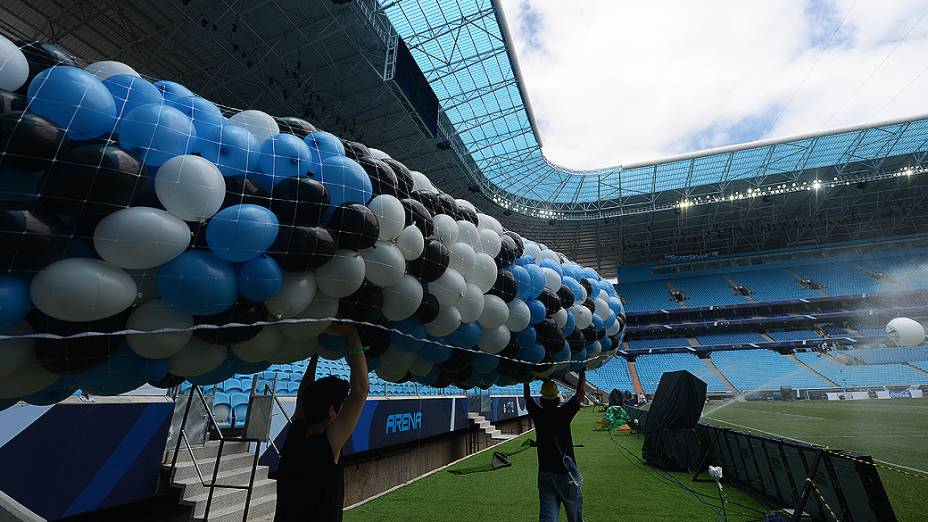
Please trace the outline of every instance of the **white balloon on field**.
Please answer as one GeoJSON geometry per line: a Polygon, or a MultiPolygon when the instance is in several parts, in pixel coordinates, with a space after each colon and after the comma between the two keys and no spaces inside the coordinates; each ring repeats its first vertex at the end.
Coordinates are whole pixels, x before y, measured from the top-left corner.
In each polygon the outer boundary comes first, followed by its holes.
{"type": "Polygon", "coordinates": [[[164,264],[178,256],[186,250],[191,240],[191,234],[186,222],[167,211],[148,207],[129,207],[109,214],[100,221],[94,230],[93,239],[94,248],[101,258],[113,265],[128,269],[141,269],[157,267],[164,264]]]}
{"type": "Polygon", "coordinates": [[[332,318],[336,316],[338,309],[338,299],[327,296],[321,292],[317,292],[311,304],[297,315],[292,317],[293,321],[284,322],[279,325],[281,332],[286,338],[296,341],[309,341],[315,339],[329,327],[332,318]]]}
{"type": "Polygon", "coordinates": [[[299,314],[308,307],[313,300],[317,292],[317,284],[313,272],[295,273],[285,272],[280,290],[270,299],[264,302],[272,319],[290,318],[299,314]]]}
{"type": "Polygon", "coordinates": [[[485,305],[484,295],[476,285],[472,283],[466,283],[464,295],[460,302],[456,306],[460,313],[462,323],[470,323],[478,320],[482,313],[485,305]]]}
{"type": "Polygon", "coordinates": [[[399,349],[391,346],[387,351],[380,356],[380,366],[386,369],[391,373],[400,373],[400,377],[407,372],[417,357],[416,352],[411,352],[399,349]]]}
{"type": "Polygon", "coordinates": [[[377,219],[379,227],[379,239],[384,240],[393,240],[402,232],[405,226],[405,211],[401,202],[395,197],[391,195],[382,194],[373,198],[367,205],[374,214],[377,219]]]}
{"type": "Polygon", "coordinates": [[[169,212],[186,221],[203,221],[214,215],[220,209],[226,194],[225,179],[215,165],[202,157],[191,155],[180,155],[167,160],[155,173],[155,191],[158,199],[169,212]]]}
{"type": "Polygon", "coordinates": [[[460,326],[461,322],[460,312],[453,306],[441,306],[435,320],[424,325],[428,334],[437,337],[443,337],[448,335],[455,331],[460,326]]]}
{"type": "Polygon", "coordinates": [[[262,143],[269,137],[280,134],[280,130],[278,125],[274,118],[264,112],[256,110],[247,110],[237,113],[229,118],[229,124],[239,126],[244,128],[250,132],[262,143]]]}
{"type": "Polygon", "coordinates": [[[918,322],[909,318],[901,317],[892,319],[887,325],[885,329],[886,333],[896,338],[898,344],[910,347],[919,345],[923,343],[926,336],[924,327],[918,322]]]}
{"type": "Polygon", "coordinates": [[[22,52],[13,42],[1,35],[0,36],[0,89],[11,91],[15,91],[24,85],[28,79],[29,73],[29,65],[25,56],[22,52]]]}
{"type": "Polygon", "coordinates": [[[510,330],[504,325],[491,328],[484,328],[481,333],[481,337],[478,341],[477,345],[479,349],[487,353],[494,354],[501,352],[507,345],[511,337],[510,330]]]}
{"type": "Polygon", "coordinates": [[[403,276],[406,268],[405,260],[401,251],[398,247],[387,241],[378,240],[374,246],[360,251],[361,256],[365,264],[365,277],[376,286],[383,288],[397,284],[403,276]]]}
{"type": "Polygon", "coordinates": [[[529,324],[531,317],[531,313],[527,304],[522,300],[517,298],[508,303],[509,315],[506,325],[510,331],[518,332],[524,330],[529,324]]]}
{"type": "Polygon", "coordinates": [[[479,229],[480,243],[480,250],[490,256],[494,257],[499,254],[501,247],[501,240],[500,236],[496,231],[489,229],[479,229]]]}
{"type": "Polygon", "coordinates": [[[85,72],[94,75],[101,81],[116,75],[126,75],[140,77],[140,74],[127,64],[116,61],[99,61],[90,64],[84,68],[85,72]]]}
{"type": "Polygon", "coordinates": [[[456,269],[448,268],[439,278],[427,285],[429,293],[435,296],[441,305],[455,305],[462,301],[466,287],[466,283],[462,275],[456,269]]]}
{"type": "Polygon", "coordinates": [[[18,336],[32,334],[34,332],[30,325],[25,321],[20,321],[1,333],[4,335],[15,336],[9,339],[0,340],[0,374],[0,380],[3,380],[23,367],[34,357],[34,339],[29,337],[14,337],[18,336]]]}
{"type": "Polygon", "coordinates": [[[54,262],[43,269],[33,278],[30,288],[30,293],[33,303],[39,310],[53,318],[74,322],[91,321],[106,318],[121,312],[133,304],[137,295],[137,287],[134,279],[121,269],[97,259],[87,258],[68,258],[54,262]]]}
{"type": "Polygon", "coordinates": [[[368,150],[370,155],[373,159],[382,160],[391,158],[391,156],[385,152],[379,149],[369,147],[368,150]]]}
{"type": "Polygon", "coordinates": [[[424,249],[424,238],[421,231],[415,225],[411,225],[404,228],[399,235],[396,241],[397,246],[400,250],[405,260],[410,261],[419,257],[422,253],[424,249]]]}
{"type": "Polygon", "coordinates": [[[433,217],[434,236],[443,244],[447,247],[451,247],[457,240],[458,234],[458,228],[457,223],[452,217],[445,214],[438,214],[433,217]]]}
{"type": "Polygon", "coordinates": [[[476,253],[481,247],[480,234],[475,224],[468,221],[462,220],[457,221],[458,229],[458,241],[468,244],[476,253]]]}
{"type": "Polygon", "coordinates": [[[464,242],[458,241],[451,245],[449,249],[449,266],[463,275],[468,275],[473,271],[476,253],[471,246],[464,242]]]}
{"type": "Polygon", "coordinates": [[[470,274],[469,281],[477,285],[480,289],[482,293],[486,293],[495,284],[498,273],[498,269],[493,258],[487,254],[482,252],[475,255],[474,267],[470,274]]]}
{"type": "MultiPolygon", "coordinates": [[[[317,352],[320,348],[315,340],[301,341],[295,341],[284,337],[267,360],[274,364],[284,364],[309,358],[313,353],[317,352]]],[[[338,358],[343,357],[344,353],[339,353],[338,358]]]]}
{"type": "Polygon", "coordinates": [[[0,399],[19,398],[40,391],[58,380],[60,376],[45,369],[39,362],[34,351],[28,351],[26,361],[15,371],[0,380],[0,399]]]}
{"type": "Polygon", "coordinates": [[[479,317],[478,321],[483,328],[495,328],[506,324],[509,318],[509,309],[505,301],[496,295],[487,294],[483,296],[484,298],[484,305],[483,310],[479,317]]]}
{"type": "Polygon", "coordinates": [[[424,290],[421,283],[412,275],[404,274],[398,284],[383,289],[383,314],[388,320],[395,321],[401,321],[413,315],[417,310],[421,303],[424,294],[424,290]]]}
{"type": "Polygon", "coordinates": [[[541,267],[544,273],[545,279],[545,287],[546,287],[556,292],[559,290],[562,282],[561,277],[554,269],[547,267],[541,267]]]}
{"type": "Polygon", "coordinates": [[[568,316],[567,311],[563,308],[559,308],[552,316],[552,317],[559,328],[563,328],[567,322],[568,316]]]}
{"type": "Polygon", "coordinates": [[[218,367],[226,359],[228,349],[224,346],[207,343],[196,337],[192,337],[188,343],[178,352],[168,359],[168,371],[173,374],[184,377],[190,377],[204,374],[218,367]]]}
{"type": "Polygon", "coordinates": [[[329,261],[316,270],[316,281],[319,289],[328,296],[338,298],[346,297],[359,289],[363,282],[365,274],[365,263],[360,254],[353,250],[339,249],[329,261]]]}
{"type": "Polygon", "coordinates": [[[588,327],[592,324],[592,312],[587,307],[580,304],[575,304],[570,308],[575,320],[576,328],[581,329],[581,330],[588,327]]]}
{"type": "Polygon", "coordinates": [[[266,325],[256,336],[240,343],[233,344],[230,347],[235,356],[244,361],[253,363],[268,360],[272,358],[278,347],[284,342],[281,333],[283,329],[275,327],[277,325],[266,325]]]}
{"type": "Polygon", "coordinates": [[[146,302],[134,310],[127,320],[126,329],[150,332],[162,329],[175,329],[180,331],[172,332],[137,334],[130,334],[126,336],[126,340],[132,350],[139,355],[148,359],[161,359],[169,357],[180,351],[189,341],[193,333],[194,320],[193,316],[179,311],[163,300],[158,299],[146,302]]]}

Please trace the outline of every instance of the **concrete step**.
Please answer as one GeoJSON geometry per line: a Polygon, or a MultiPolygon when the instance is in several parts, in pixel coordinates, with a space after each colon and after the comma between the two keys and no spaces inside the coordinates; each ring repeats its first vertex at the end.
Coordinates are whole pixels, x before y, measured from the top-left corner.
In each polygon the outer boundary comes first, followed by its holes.
{"type": "MultiPolygon", "coordinates": [[[[216,480],[218,484],[243,485],[248,485],[251,475],[251,467],[250,467],[223,472],[218,475],[216,480]]],[[[176,481],[174,485],[183,488],[182,494],[182,498],[190,498],[208,492],[208,487],[204,486],[196,476],[182,481],[176,481]]],[[[255,481],[263,480],[268,478],[269,467],[264,466],[258,466],[255,471],[255,481]]],[[[212,480],[212,476],[208,475],[203,478],[207,483],[212,480]]]]}
{"type": "MultiPolygon", "coordinates": [[[[254,457],[253,453],[242,452],[244,453],[226,454],[222,455],[219,471],[221,473],[226,471],[230,471],[242,469],[251,469],[254,457]]],[[[196,469],[192,461],[178,462],[173,477],[173,482],[178,482],[187,479],[197,479],[196,469]]],[[[209,480],[213,471],[215,464],[215,458],[208,458],[198,462],[200,473],[203,474],[204,480],[209,480]]]]}
{"type": "MultiPolygon", "coordinates": [[[[248,521],[273,521],[277,498],[275,494],[256,497],[253,495],[249,508],[248,521]]],[[[241,505],[214,509],[211,508],[209,522],[241,522],[243,518],[244,502],[241,505]]],[[[205,521],[202,517],[199,518],[193,517],[192,520],[199,521],[205,521]]]]}
{"type": "MultiPolygon", "coordinates": [[[[208,458],[213,458],[217,455],[219,448],[219,441],[212,440],[207,442],[205,446],[191,448],[198,461],[204,460],[208,458]]],[[[226,455],[247,452],[251,443],[238,441],[226,441],[223,447],[223,454],[226,455]]],[[[191,462],[190,453],[182,442],[178,457],[178,462],[191,462]]],[[[165,451],[165,458],[164,462],[169,464],[173,457],[174,450],[172,446],[171,448],[165,451]]]]}
{"type": "MultiPolygon", "coordinates": [[[[246,489],[237,489],[217,488],[214,490],[211,507],[211,515],[216,511],[222,510],[225,508],[243,508],[248,492],[246,489]]],[[[254,483],[251,496],[254,498],[270,496],[276,496],[276,492],[277,480],[263,479],[254,483]]],[[[182,499],[181,503],[194,506],[192,517],[202,519],[205,511],[209,491],[189,498],[182,499]]]]}

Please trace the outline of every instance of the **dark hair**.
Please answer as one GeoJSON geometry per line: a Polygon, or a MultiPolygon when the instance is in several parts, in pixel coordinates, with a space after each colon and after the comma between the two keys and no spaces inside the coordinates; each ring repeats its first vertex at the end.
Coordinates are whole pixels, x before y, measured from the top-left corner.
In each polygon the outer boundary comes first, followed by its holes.
{"type": "Polygon", "coordinates": [[[348,394],[349,384],[346,380],[335,376],[327,376],[316,380],[303,389],[303,395],[300,397],[304,416],[307,423],[311,425],[326,419],[329,414],[329,406],[334,407],[335,411],[339,411],[348,394]]]}

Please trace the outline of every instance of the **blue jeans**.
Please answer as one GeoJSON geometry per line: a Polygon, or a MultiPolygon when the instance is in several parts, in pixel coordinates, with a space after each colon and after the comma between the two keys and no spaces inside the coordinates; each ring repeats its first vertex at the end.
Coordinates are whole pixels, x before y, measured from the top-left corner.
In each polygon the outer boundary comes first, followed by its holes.
{"type": "Polygon", "coordinates": [[[562,474],[547,472],[539,472],[538,481],[540,508],[539,518],[540,522],[558,522],[561,504],[563,503],[569,522],[583,522],[582,514],[583,494],[581,488],[576,485],[568,474],[562,474]]]}

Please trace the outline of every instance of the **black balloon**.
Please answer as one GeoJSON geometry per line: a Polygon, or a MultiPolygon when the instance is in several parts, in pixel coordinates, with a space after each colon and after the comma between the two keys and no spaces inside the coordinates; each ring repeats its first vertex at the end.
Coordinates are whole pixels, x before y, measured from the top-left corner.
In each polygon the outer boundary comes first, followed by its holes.
{"type": "MultiPolygon", "coordinates": [[[[63,375],[77,374],[87,371],[104,362],[119,349],[124,340],[124,335],[96,335],[82,337],[63,339],[37,338],[35,345],[35,352],[39,363],[50,372],[63,375]]],[[[131,312],[131,308],[116,315],[96,321],[84,322],[72,322],[55,319],[33,309],[26,318],[36,333],[46,333],[64,336],[70,336],[87,332],[110,333],[125,329],[126,322],[131,312]]]]}
{"type": "Polygon", "coordinates": [[[321,222],[329,203],[329,196],[328,192],[322,183],[307,176],[287,177],[275,184],[273,190],[273,197],[270,201],[270,208],[276,215],[280,224],[285,225],[316,226],[321,222]]]}
{"type": "MultiPolygon", "coordinates": [[[[211,325],[222,326],[237,323],[250,325],[267,319],[267,310],[264,304],[242,299],[230,308],[217,314],[195,317],[195,325],[211,325]]],[[[193,334],[200,339],[208,343],[225,345],[243,342],[253,338],[259,334],[264,326],[258,325],[243,327],[229,327],[214,329],[205,328],[195,329],[193,334]]]]}
{"type": "Polygon", "coordinates": [[[500,236],[501,242],[501,247],[499,252],[494,259],[495,262],[498,267],[503,267],[512,263],[516,258],[516,245],[514,240],[507,236],[503,235],[500,236]]]}
{"type": "Polygon", "coordinates": [[[591,313],[595,313],[595,304],[591,297],[587,297],[581,304],[585,307],[589,309],[591,313]]]}
{"type": "Polygon", "coordinates": [[[361,143],[343,139],[340,140],[345,150],[345,156],[355,161],[359,161],[360,158],[370,156],[370,152],[367,146],[361,143]]]}
{"type": "Polygon", "coordinates": [[[562,284],[560,288],[557,292],[557,296],[560,298],[561,302],[563,308],[570,308],[574,303],[574,297],[573,293],[570,288],[562,284]]]}
{"type": "Polygon", "coordinates": [[[563,348],[565,338],[562,329],[558,327],[555,321],[551,318],[547,318],[535,326],[537,337],[537,342],[545,348],[546,353],[555,353],[560,352],[563,348]]]}
{"type": "MultiPolygon", "coordinates": [[[[518,338],[510,332],[510,338],[503,350],[497,353],[499,356],[504,358],[515,359],[517,358],[520,350],[520,347],[518,342],[518,338]]],[[[501,359],[501,364],[504,359],[501,359]]]]}
{"type": "Polygon", "coordinates": [[[28,104],[27,98],[23,94],[7,91],[0,88],[0,113],[15,111],[25,111],[28,104]]]}
{"type": "Polygon", "coordinates": [[[391,167],[382,161],[367,156],[359,158],[358,162],[364,169],[370,179],[374,196],[385,194],[394,196],[398,196],[397,183],[397,179],[395,174],[391,167]]]}
{"type": "Polygon", "coordinates": [[[304,272],[313,270],[323,265],[332,258],[336,250],[336,242],[328,230],[320,227],[304,227],[300,226],[288,227],[281,227],[275,240],[268,252],[269,256],[279,263],[282,269],[291,272],[304,272]]]}
{"type": "Polygon", "coordinates": [[[476,212],[468,207],[459,206],[460,219],[471,223],[475,225],[479,225],[479,220],[476,212]]]}
{"type": "Polygon", "coordinates": [[[52,43],[40,42],[29,42],[17,41],[16,43],[25,56],[29,65],[29,74],[27,82],[17,91],[25,94],[32,79],[41,72],[55,65],[64,65],[77,67],[81,67],[80,61],[69,52],[61,47],[52,43]]]}
{"type": "MultiPolygon", "coordinates": [[[[59,154],[66,154],[70,146],[64,132],[48,120],[32,113],[14,112],[6,112],[0,115],[0,144],[4,146],[3,153],[0,157],[0,173],[6,169],[43,170],[49,167],[53,159],[59,154]]],[[[8,174],[0,174],[1,179],[8,174]]]]}
{"type": "Polygon", "coordinates": [[[439,368],[445,371],[459,374],[470,373],[468,369],[470,361],[473,359],[473,352],[462,350],[452,350],[452,355],[447,361],[436,364],[439,368]]]}
{"type": "Polygon", "coordinates": [[[431,294],[424,294],[420,304],[414,315],[423,324],[429,323],[435,320],[438,315],[440,306],[436,297],[431,294]]]}
{"type": "Polygon", "coordinates": [[[185,377],[175,375],[168,372],[160,379],[156,381],[149,381],[148,384],[156,388],[163,389],[167,389],[172,388],[179,385],[183,383],[186,379],[185,377]]]}
{"type": "Polygon", "coordinates": [[[524,243],[522,238],[519,234],[508,230],[503,233],[503,235],[513,239],[516,245],[516,257],[521,257],[524,253],[524,243]]]}
{"type": "Polygon", "coordinates": [[[512,301],[517,296],[517,284],[513,274],[506,270],[498,270],[498,274],[495,283],[487,293],[499,297],[508,303],[512,301]]]}
{"type": "Polygon", "coordinates": [[[357,321],[372,322],[377,320],[380,316],[383,305],[383,292],[381,288],[365,280],[358,290],[351,294],[343,298],[339,299],[338,310],[338,317],[357,321]]]}
{"type": "Polygon", "coordinates": [[[413,189],[414,183],[410,170],[402,163],[392,158],[386,158],[380,161],[382,161],[389,166],[393,171],[397,181],[397,197],[402,198],[406,198],[413,189]]]}
{"type": "Polygon", "coordinates": [[[548,288],[544,288],[542,292],[538,297],[538,299],[545,307],[547,316],[558,311],[562,306],[561,300],[554,291],[548,288]]]}
{"type": "Polygon", "coordinates": [[[565,337],[565,339],[568,343],[569,346],[572,353],[580,352],[588,343],[585,339],[583,334],[580,330],[575,328],[570,334],[565,337]]]}
{"type": "Polygon", "coordinates": [[[303,139],[310,133],[316,130],[315,126],[314,126],[305,120],[295,117],[284,117],[276,119],[276,120],[282,133],[289,133],[303,139]]]}
{"type": "Polygon", "coordinates": [[[457,203],[453,197],[445,193],[437,194],[437,199],[442,213],[446,214],[452,217],[456,220],[461,219],[461,215],[457,203]]]}
{"type": "Polygon", "coordinates": [[[446,271],[450,260],[450,250],[437,240],[427,239],[423,252],[420,257],[407,263],[407,272],[421,281],[428,283],[435,281],[446,271]]]}
{"type": "Polygon", "coordinates": [[[27,209],[0,209],[0,268],[36,271],[62,257],[68,245],[69,229],[54,215],[42,206],[34,206],[27,209]]]}
{"type": "Polygon", "coordinates": [[[580,333],[581,333],[586,343],[587,344],[591,343],[598,338],[597,330],[591,325],[586,328],[582,329],[580,333]]]}
{"type": "MultiPolygon", "coordinates": [[[[245,176],[241,175],[224,177],[226,188],[226,194],[221,208],[226,208],[230,206],[241,204],[253,204],[265,207],[268,207],[270,200],[269,196],[261,189],[245,176]]],[[[282,180],[277,186],[284,182],[282,180]]]]}
{"type": "MultiPolygon", "coordinates": [[[[360,336],[364,341],[366,346],[365,355],[367,358],[378,357],[384,353],[389,349],[391,340],[389,330],[380,327],[361,324],[357,326],[360,336]]],[[[338,308],[341,309],[341,304],[338,308]]]]}
{"type": "Polygon", "coordinates": [[[408,198],[400,200],[405,210],[405,225],[408,226],[415,224],[420,230],[425,238],[433,235],[433,226],[432,215],[425,206],[418,201],[408,198]]]}
{"type": "Polygon", "coordinates": [[[410,198],[420,203],[433,215],[443,213],[440,202],[437,195],[433,193],[420,190],[410,193],[410,198]]]}
{"type": "Polygon", "coordinates": [[[379,233],[379,225],[373,211],[364,205],[355,203],[337,206],[329,221],[329,228],[334,236],[339,249],[345,249],[358,250],[371,247],[376,243],[379,233]]]}
{"type": "Polygon", "coordinates": [[[56,213],[64,215],[94,215],[101,216],[128,207],[148,190],[149,179],[146,167],[130,153],[112,144],[99,144],[76,148],[58,159],[49,170],[42,183],[40,200],[56,213]]]}
{"type": "Polygon", "coordinates": [[[585,290],[588,297],[588,299],[594,297],[592,292],[593,292],[592,286],[590,282],[585,278],[581,278],[579,282],[581,285],[585,290]]]}

